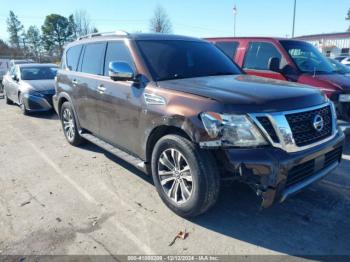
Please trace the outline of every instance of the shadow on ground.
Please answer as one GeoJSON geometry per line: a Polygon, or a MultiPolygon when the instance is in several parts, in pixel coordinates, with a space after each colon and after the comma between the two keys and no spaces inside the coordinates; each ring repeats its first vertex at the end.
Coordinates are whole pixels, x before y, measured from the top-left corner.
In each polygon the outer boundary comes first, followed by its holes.
{"type": "MultiPolygon", "coordinates": [[[[219,200],[215,207],[205,214],[190,221],[195,224],[224,235],[277,252],[298,256],[317,255],[350,255],[348,243],[350,239],[350,171],[350,160],[343,160],[341,171],[336,171],[325,179],[315,184],[289,199],[284,204],[278,204],[271,208],[263,210],[260,209],[260,199],[248,186],[238,183],[228,183],[223,185],[219,200]]],[[[94,145],[88,143],[81,148],[87,150],[102,153],[108,158],[136,175],[148,183],[153,184],[151,177],[145,174],[126,162],[94,145]]],[[[345,154],[349,154],[350,141],[348,139],[345,154]]]]}

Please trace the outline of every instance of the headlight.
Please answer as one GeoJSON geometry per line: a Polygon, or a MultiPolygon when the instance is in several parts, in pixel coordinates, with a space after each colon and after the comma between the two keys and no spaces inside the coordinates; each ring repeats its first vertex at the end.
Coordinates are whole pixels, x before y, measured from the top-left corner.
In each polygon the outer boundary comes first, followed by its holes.
{"type": "Polygon", "coordinates": [[[350,94],[340,94],[339,97],[339,102],[350,102],[350,94]]]}
{"type": "Polygon", "coordinates": [[[260,146],[268,144],[266,140],[262,135],[258,129],[250,120],[246,115],[240,115],[220,114],[212,112],[205,112],[200,115],[202,121],[206,131],[211,138],[221,141],[221,145],[224,146],[249,147],[253,147],[260,146]]]}

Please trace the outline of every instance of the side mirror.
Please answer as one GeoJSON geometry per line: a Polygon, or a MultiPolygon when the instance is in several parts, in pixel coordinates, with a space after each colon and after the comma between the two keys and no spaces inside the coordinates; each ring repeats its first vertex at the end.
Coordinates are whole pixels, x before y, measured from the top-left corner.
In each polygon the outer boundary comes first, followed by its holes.
{"type": "Polygon", "coordinates": [[[109,63],[109,77],[114,80],[117,81],[125,81],[134,80],[134,77],[135,75],[133,70],[129,64],[125,62],[121,62],[113,61],[109,63]]]}
{"type": "Polygon", "coordinates": [[[271,57],[268,62],[268,68],[270,71],[279,72],[280,70],[280,59],[276,57],[271,57]]]}
{"type": "Polygon", "coordinates": [[[18,81],[19,80],[17,76],[18,75],[11,75],[11,77],[14,81],[18,81]]]}

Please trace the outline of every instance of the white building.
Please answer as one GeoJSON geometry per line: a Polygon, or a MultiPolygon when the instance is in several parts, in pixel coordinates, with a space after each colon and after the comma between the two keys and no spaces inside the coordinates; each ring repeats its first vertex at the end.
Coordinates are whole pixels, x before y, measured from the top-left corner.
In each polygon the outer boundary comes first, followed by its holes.
{"type": "Polygon", "coordinates": [[[304,36],[296,37],[296,39],[306,41],[312,44],[318,48],[321,52],[327,56],[331,57],[335,57],[341,55],[350,55],[350,32],[344,32],[342,33],[319,34],[315,35],[308,35],[304,36]]]}

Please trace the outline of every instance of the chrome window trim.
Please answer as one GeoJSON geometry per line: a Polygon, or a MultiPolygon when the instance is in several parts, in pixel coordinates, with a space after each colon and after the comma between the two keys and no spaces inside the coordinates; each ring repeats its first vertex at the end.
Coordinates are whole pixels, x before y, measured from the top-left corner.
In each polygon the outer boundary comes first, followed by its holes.
{"type": "Polygon", "coordinates": [[[249,117],[251,118],[271,144],[274,147],[279,148],[287,152],[291,153],[306,150],[331,140],[336,136],[338,132],[336,124],[336,113],[334,105],[331,101],[327,101],[327,102],[320,105],[301,109],[295,110],[277,112],[265,113],[248,113],[249,117]],[[314,143],[304,146],[300,147],[296,145],[291,128],[285,116],[290,114],[306,112],[322,108],[330,105],[331,110],[332,120],[332,134],[328,137],[324,139],[314,143]],[[279,143],[275,143],[257,118],[260,117],[268,117],[280,141],[279,143]]]}

